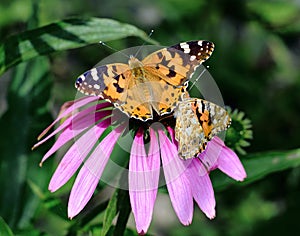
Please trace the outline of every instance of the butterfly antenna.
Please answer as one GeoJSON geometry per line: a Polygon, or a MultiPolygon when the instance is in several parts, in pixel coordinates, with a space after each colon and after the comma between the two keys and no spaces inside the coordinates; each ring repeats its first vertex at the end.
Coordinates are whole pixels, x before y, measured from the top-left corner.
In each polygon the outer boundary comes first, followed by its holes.
{"type": "Polygon", "coordinates": [[[100,44],[107,47],[108,48],[123,55],[128,58],[131,58],[129,56],[121,51],[119,51],[116,49],[108,45],[102,41],[99,41],[99,45],[100,44]]]}
{"type": "MultiPolygon", "coordinates": [[[[145,45],[146,41],[144,41],[144,42],[139,48],[136,53],[134,57],[136,57],[143,47],[145,45]]],[[[153,28],[148,35],[149,39],[151,37],[154,32],[153,28]]]]}
{"type": "Polygon", "coordinates": [[[205,67],[204,69],[198,77],[193,83],[189,89],[190,91],[192,88],[197,82],[203,74],[207,71],[205,67]]]}

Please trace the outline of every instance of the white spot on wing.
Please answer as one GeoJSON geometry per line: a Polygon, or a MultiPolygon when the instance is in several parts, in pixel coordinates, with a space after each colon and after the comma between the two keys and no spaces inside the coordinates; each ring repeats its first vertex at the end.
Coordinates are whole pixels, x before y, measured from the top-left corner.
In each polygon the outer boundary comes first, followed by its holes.
{"type": "Polygon", "coordinates": [[[180,43],[180,47],[184,49],[185,48],[189,48],[189,45],[188,44],[184,42],[185,43],[180,43]]]}
{"type": "Polygon", "coordinates": [[[194,56],[193,54],[190,58],[190,61],[194,61],[196,58],[195,54],[194,56]]]}
{"type": "Polygon", "coordinates": [[[91,70],[91,75],[93,79],[93,80],[97,81],[99,78],[97,74],[97,70],[94,68],[92,69],[91,70]]]}
{"type": "Polygon", "coordinates": [[[186,43],[180,43],[180,47],[184,50],[184,53],[190,53],[191,50],[190,49],[189,45],[186,43]]]}

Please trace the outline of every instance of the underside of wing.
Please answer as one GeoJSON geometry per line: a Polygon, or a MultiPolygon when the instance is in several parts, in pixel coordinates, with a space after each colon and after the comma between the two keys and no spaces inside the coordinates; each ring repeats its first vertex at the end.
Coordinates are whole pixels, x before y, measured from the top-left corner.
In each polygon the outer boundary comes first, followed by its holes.
{"type": "Polygon", "coordinates": [[[199,145],[206,140],[204,140],[204,134],[200,125],[193,111],[190,103],[184,103],[180,102],[176,111],[175,139],[178,141],[178,155],[183,159],[193,158],[199,151],[199,145]]]}
{"type": "Polygon", "coordinates": [[[180,156],[184,159],[192,158],[196,156],[200,153],[205,150],[208,141],[212,139],[216,135],[220,132],[226,130],[230,125],[231,120],[228,114],[225,109],[215,104],[202,99],[194,98],[188,98],[178,104],[176,111],[176,124],[175,128],[176,140],[178,141],[179,145],[178,151],[180,156]]]}
{"type": "Polygon", "coordinates": [[[223,108],[211,102],[201,99],[194,98],[190,98],[189,101],[191,104],[196,117],[197,117],[198,121],[202,128],[204,133],[204,136],[209,140],[220,132],[225,130],[230,126],[231,120],[226,110],[223,108]]]}

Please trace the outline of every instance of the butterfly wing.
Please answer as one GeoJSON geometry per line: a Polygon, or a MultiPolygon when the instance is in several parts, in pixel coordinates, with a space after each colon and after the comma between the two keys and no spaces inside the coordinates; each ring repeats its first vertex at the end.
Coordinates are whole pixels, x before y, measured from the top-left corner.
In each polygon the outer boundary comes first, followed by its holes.
{"type": "Polygon", "coordinates": [[[142,61],[145,67],[149,66],[154,68],[160,71],[166,75],[162,78],[169,84],[177,86],[182,86],[189,79],[196,68],[210,57],[214,49],[214,43],[207,41],[201,40],[199,41],[191,41],[178,44],[156,51],[145,57],[142,61]]]}
{"type": "Polygon", "coordinates": [[[195,156],[195,154],[199,152],[199,146],[206,141],[204,135],[202,128],[199,123],[192,109],[191,105],[188,101],[184,101],[179,103],[175,111],[176,117],[175,134],[175,138],[178,142],[178,154],[182,159],[186,159],[191,158],[195,156]]]}
{"type": "Polygon", "coordinates": [[[88,95],[98,96],[107,100],[113,103],[115,107],[119,109],[129,117],[134,117],[138,119],[145,120],[152,118],[152,109],[150,105],[143,99],[142,90],[141,86],[147,86],[142,84],[139,85],[138,81],[133,80],[131,71],[127,64],[119,63],[115,63],[97,67],[90,70],[84,73],[76,80],[75,87],[81,92],[88,95]]]}
{"type": "Polygon", "coordinates": [[[182,100],[183,93],[185,92],[187,85],[186,81],[190,78],[196,67],[201,64],[210,57],[214,49],[214,43],[207,41],[191,41],[189,42],[182,43],[166,48],[164,48],[153,53],[144,58],[142,62],[144,66],[145,76],[148,81],[152,82],[151,88],[153,92],[152,100],[153,98],[152,106],[155,111],[160,115],[168,114],[174,110],[178,102],[182,100]]]}
{"type": "Polygon", "coordinates": [[[128,80],[127,82],[127,77],[131,77],[130,72],[128,65],[121,63],[116,63],[114,64],[110,64],[96,67],[86,72],[79,76],[75,83],[77,90],[87,95],[99,96],[100,97],[106,99],[111,102],[115,102],[119,100],[123,96],[124,98],[124,91],[126,91],[128,80]]]}
{"type": "MultiPolygon", "coordinates": [[[[178,102],[182,100],[183,93],[185,92],[186,86],[184,85],[180,86],[168,83],[166,81],[164,78],[166,76],[165,72],[169,71],[169,69],[161,66],[160,70],[150,66],[144,66],[144,72],[145,78],[150,82],[146,82],[149,84],[148,88],[151,93],[149,102],[150,102],[152,107],[156,112],[160,116],[171,113],[175,108],[178,102]]],[[[171,74],[178,78],[176,78],[177,80],[181,80],[186,79],[175,72],[171,74]]]]}
{"type": "Polygon", "coordinates": [[[139,77],[133,76],[132,71],[127,64],[119,63],[110,64],[94,68],[84,73],[76,80],[75,87],[81,92],[87,95],[93,95],[106,99],[114,104],[118,108],[130,117],[134,117],[144,121],[153,118],[153,113],[152,108],[160,115],[168,114],[174,110],[178,101],[181,101],[181,98],[187,84],[185,83],[196,67],[209,58],[214,48],[213,42],[205,41],[190,41],[192,42],[181,43],[168,48],[161,49],[147,56],[142,62],[143,66],[140,70],[143,71],[144,80],[141,82],[139,77]],[[144,96],[146,92],[149,96],[144,96]]]}
{"type": "Polygon", "coordinates": [[[207,142],[220,132],[227,129],[229,127],[231,120],[228,114],[225,109],[215,104],[202,99],[194,98],[188,98],[183,101],[178,103],[178,106],[176,110],[176,114],[175,137],[179,144],[178,151],[180,157],[184,159],[192,158],[196,156],[200,153],[205,150],[207,142]]]}
{"type": "Polygon", "coordinates": [[[149,82],[144,82],[142,83],[138,80],[134,79],[128,84],[128,88],[126,92],[126,98],[125,95],[121,98],[122,102],[119,107],[123,112],[129,115],[129,117],[133,117],[140,120],[145,121],[153,118],[153,113],[151,104],[150,93],[151,88],[149,87],[151,86],[149,82]]]}

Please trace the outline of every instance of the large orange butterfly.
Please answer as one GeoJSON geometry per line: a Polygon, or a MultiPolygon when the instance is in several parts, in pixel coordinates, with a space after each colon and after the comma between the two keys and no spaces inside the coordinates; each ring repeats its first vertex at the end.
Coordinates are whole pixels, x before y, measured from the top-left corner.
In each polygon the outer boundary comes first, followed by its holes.
{"type": "Polygon", "coordinates": [[[131,117],[145,121],[153,118],[153,111],[160,115],[171,113],[175,108],[178,102],[182,100],[182,97],[186,89],[188,80],[194,72],[195,68],[201,64],[210,57],[214,49],[214,43],[207,41],[192,41],[182,43],[155,51],[140,61],[135,56],[130,56],[128,64],[120,63],[109,64],[93,68],[80,76],[76,81],[75,85],[78,90],[84,94],[98,96],[109,101],[126,114],[131,117]]]}

